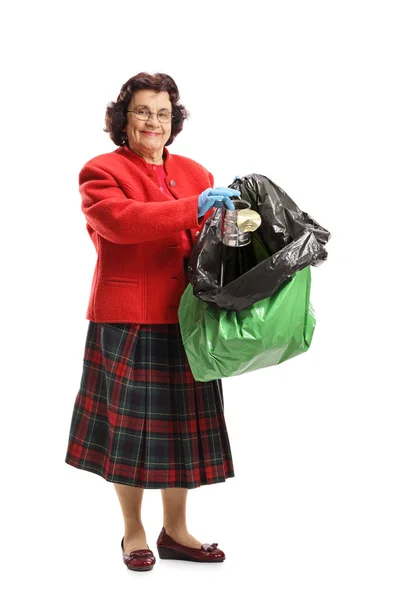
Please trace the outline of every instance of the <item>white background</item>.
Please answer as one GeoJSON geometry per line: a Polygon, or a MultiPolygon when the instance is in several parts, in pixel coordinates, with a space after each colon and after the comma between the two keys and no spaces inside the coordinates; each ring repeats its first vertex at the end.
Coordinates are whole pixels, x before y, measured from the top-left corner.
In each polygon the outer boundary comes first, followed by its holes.
{"type": "MultiPolygon", "coordinates": [[[[2,413],[1,444],[3,585],[7,588],[6,598],[108,599],[133,597],[202,598],[209,595],[290,600],[398,599],[400,552],[398,284],[399,43],[395,1],[211,2],[96,2],[75,3],[16,2],[2,14],[2,210],[2,413]],[[228,558],[222,565],[212,565],[158,560],[151,573],[128,572],[121,559],[122,515],[113,486],[100,477],[64,464],[72,408],[80,381],[87,322],[85,316],[96,256],[80,208],[77,173],[89,158],[116,148],[103,129],[106,104],[116,98],[123,83],[139,71],[166,72],[174,78],[191,117],[169,150],[200,162],[215,175],[215,185],[229,186],[236,174],[263,173],[284,189],[298,205],[332,233],[326,264],[312,270],[311,299],[318,319],[310,351],[283,364],[223,381],[226,418],[237,476],[224,483],[188,491],[188,531],[204,542],[218,542],[228,558]]],[[[163,519],[160,490],[144,490],[143,515],[149,546],[154,550],[163,519]]]]}

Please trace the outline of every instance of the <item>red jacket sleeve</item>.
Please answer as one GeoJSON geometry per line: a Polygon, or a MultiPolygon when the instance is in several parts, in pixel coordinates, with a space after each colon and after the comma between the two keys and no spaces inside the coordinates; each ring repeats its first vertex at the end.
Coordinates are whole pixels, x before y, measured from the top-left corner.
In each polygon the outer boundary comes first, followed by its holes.
{"type": "Polygon", "coordinates": [[[198,228],[201,224],[197,217],[198,207],[198,194],[191,196],[174,200],[163,201],[163,195],[155,189],[154,196],[150,202],[139,201],[132,197],[128,198],[112,175],[101,167],[88,164],[83,167],[79,175],[79,189],[82,199],[82,210],[89,225],[100,235],[111,242],[119,244],[129,244],[140,243],[164,237],[169,233],[186,229],[198,228]]]}
{"type": "MultiPolygon", "coordinates": [[[[214,211],[216,209],[213,207],[207,211],[202,217],[198,217],[198,221],[199,225],[202,228],[205,223],[214,211]]],[[[209,171],[208,174],[210,181],[210,185],[209,187],[213,188],[214,186],[214,178],[213,176],[209,171]]]]}

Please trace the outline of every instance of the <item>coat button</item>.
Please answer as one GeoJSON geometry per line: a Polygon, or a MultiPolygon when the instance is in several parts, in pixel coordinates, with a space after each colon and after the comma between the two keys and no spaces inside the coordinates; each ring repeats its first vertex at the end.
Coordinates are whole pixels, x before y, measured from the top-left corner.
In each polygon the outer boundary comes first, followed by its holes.
{"type": "Polygon", "coordinates": [[[196,231],[195,235],[196,237],[199,236],[200,232],[198,231],[196,231]]]}
{"type": "Polygon", "coordinates": [[[176,184],[175,180],[171,180],[170,183],[171,187],[174,187],[176,184]]]}

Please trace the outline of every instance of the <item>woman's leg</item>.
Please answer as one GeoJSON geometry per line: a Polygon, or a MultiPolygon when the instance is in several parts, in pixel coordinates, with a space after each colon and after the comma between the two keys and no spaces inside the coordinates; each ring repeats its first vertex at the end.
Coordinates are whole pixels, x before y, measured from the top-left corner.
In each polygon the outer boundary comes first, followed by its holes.
{"type": "Polygon", "coordinates": [[[167,488],[161,490],[163,503],[163,525],[168,535],[177,542],[190,547],[201,548],[201,542],[188,533],[186,521],[186,505],[188,490],[187,488],[167,488]]]}
{"type": "Polygon", "coordinates": [[[119,500],[123,515],[125,527],[124,538],[124,550],[128,555],[132,550],[147,549],[147,543],[145,531],[141,519],[141,509],[144,489],[127,485],[119,484],[114,484],[119,500]]]}

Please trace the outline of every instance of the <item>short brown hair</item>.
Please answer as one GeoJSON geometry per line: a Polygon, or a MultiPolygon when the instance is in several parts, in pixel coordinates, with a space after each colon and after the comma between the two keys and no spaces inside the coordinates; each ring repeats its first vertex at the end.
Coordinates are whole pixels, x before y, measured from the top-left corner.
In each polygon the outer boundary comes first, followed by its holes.
{"type": "Polygon", "coordinates": [[[157,73],[153,75],[146,72],[141,72],[131,78],[122,86],[116,102],[110,102],[107,106],[105,120],[106,127],[102,130],[107,132],[114,143],[119,146],[127,146],[128,142],[127,133],[122,129],[126,126],[127,120],[127,111],[130,100],[136,91],[146,89],[157,91],[155,92],[167,91],[172,105],[172,111],[171,134],[165,145],[170,145],[182,129],[184,120],[188,118],[189,114],[185,107],[179,103],[180,96],[178,88],[174,80],[168,75],[164,73],[157,73]]]}

